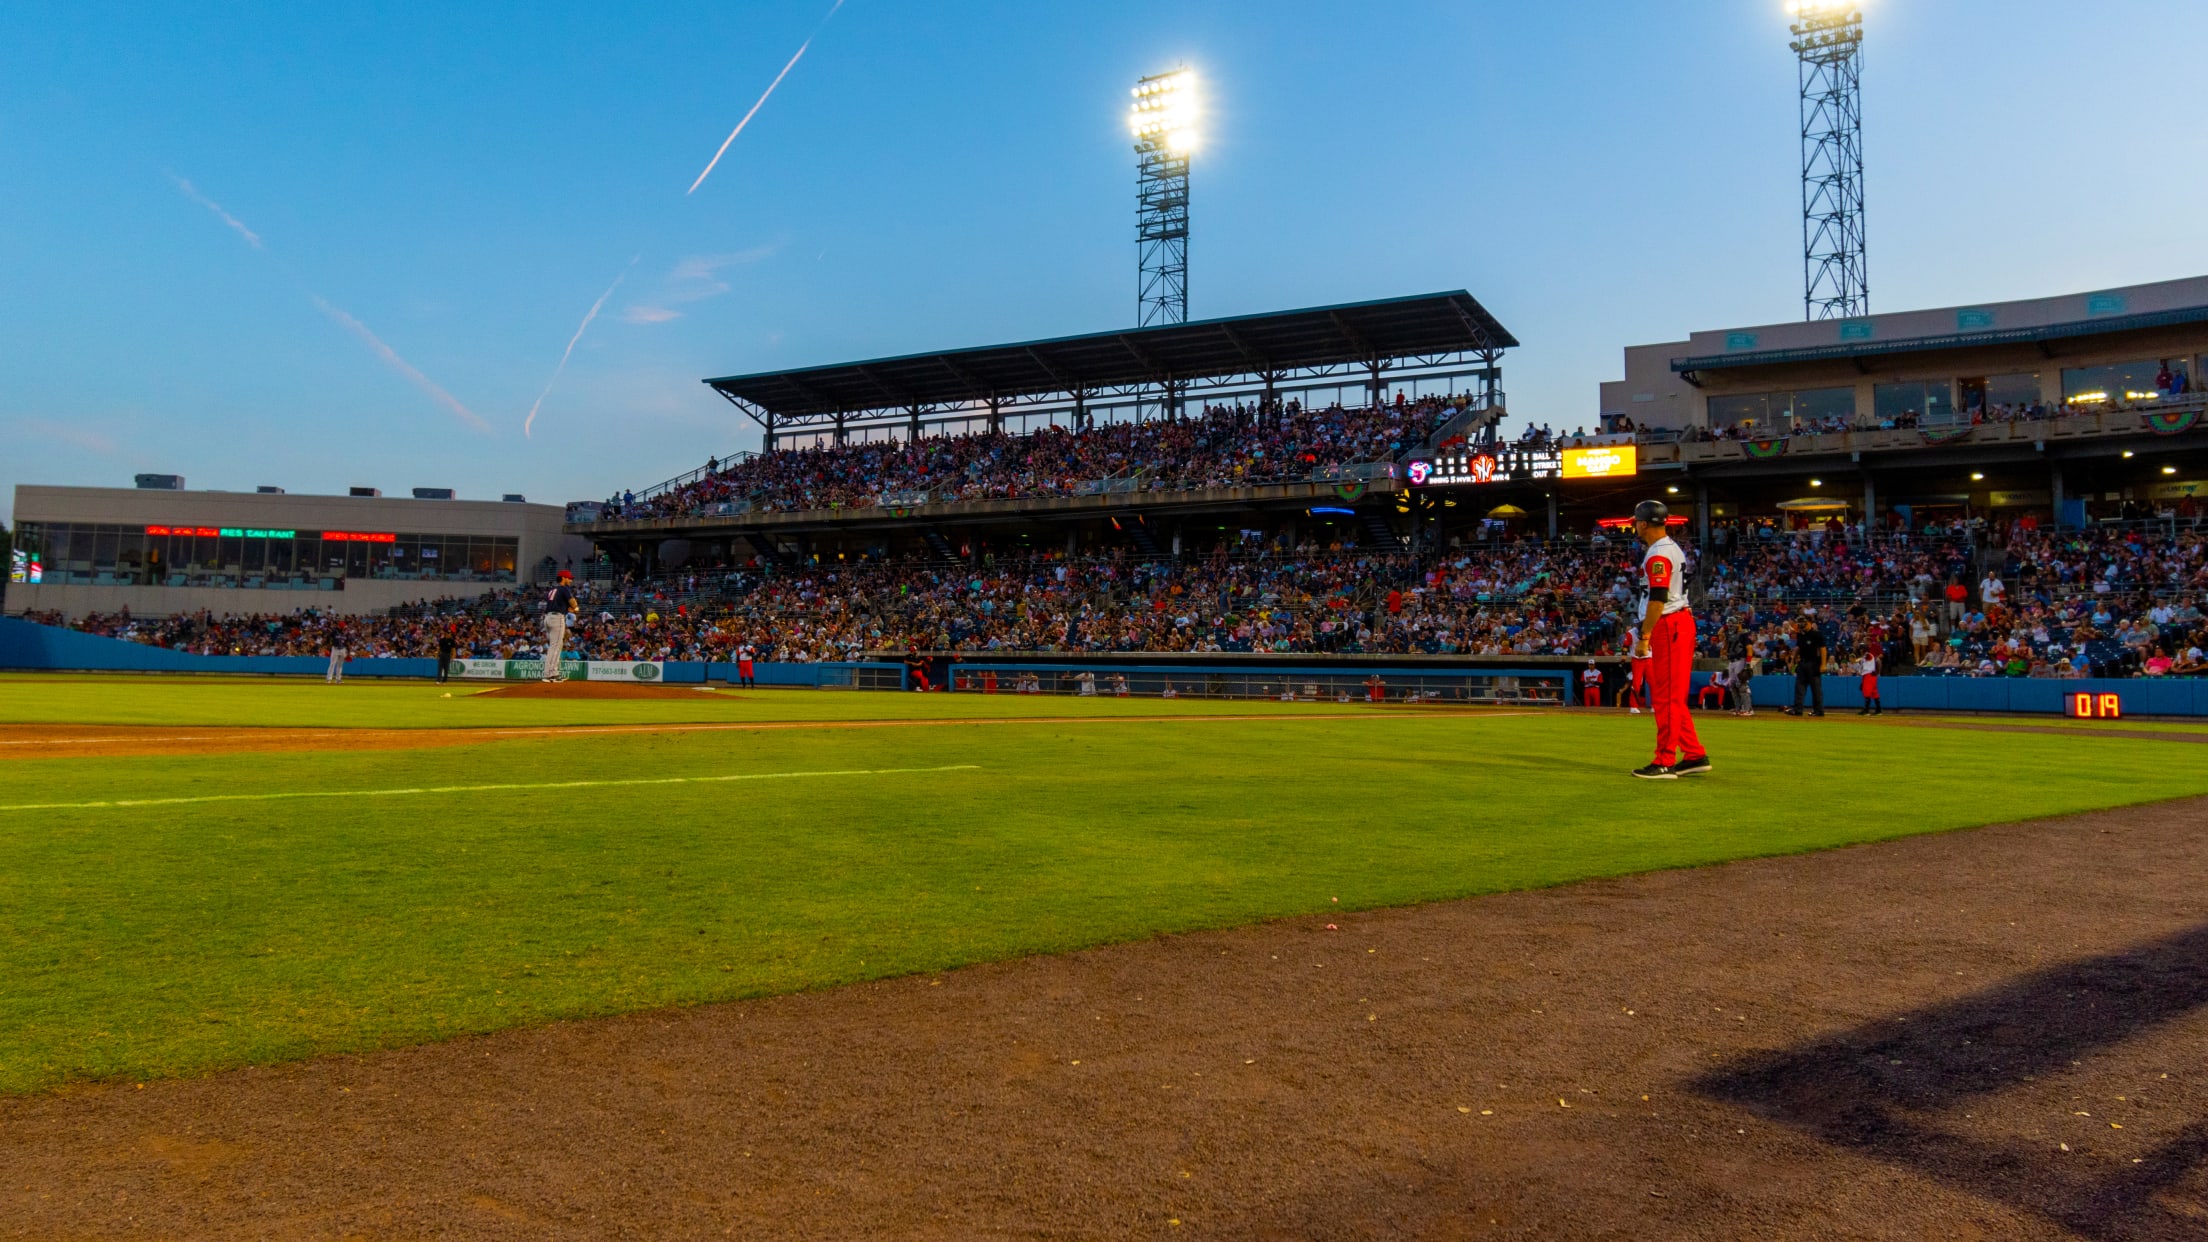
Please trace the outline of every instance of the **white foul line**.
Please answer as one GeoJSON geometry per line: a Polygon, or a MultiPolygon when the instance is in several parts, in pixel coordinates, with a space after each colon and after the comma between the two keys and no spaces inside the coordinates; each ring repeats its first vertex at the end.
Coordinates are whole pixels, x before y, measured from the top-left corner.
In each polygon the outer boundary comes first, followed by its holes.
{"type": "Polygon", "coordinates": [[[524,791],[669,785],[691,783],[718,783],[763,780],[934,773],[980,769],[976,763],[931,767],[780,772],[694,777],[647,778],[529,783],[510,783],[364,790],[298,791],[246,794],[227,794],[150,799],[94,801],[0,806],[0,812],[76,809],[132,808],[225,802],[354,797],[390,797],[501,791],[524,791]]]}

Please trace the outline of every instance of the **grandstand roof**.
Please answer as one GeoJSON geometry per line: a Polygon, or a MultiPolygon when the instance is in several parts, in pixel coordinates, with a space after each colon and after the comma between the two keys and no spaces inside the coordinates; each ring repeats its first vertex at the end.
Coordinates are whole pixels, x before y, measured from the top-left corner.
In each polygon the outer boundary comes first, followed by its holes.
{"type": "Polygon", "coordinates": [[[1065,337],[704,380],[724,397],[777,420],[797,421],[845,413],[928,407],[1079,392],[1102,392],[1181,382],[1353,366],[1515,347],[1518,341],[1466,291],[1449,292],[1065,337]]]}
{"type": "Polygon", "coordinates": [[[1671,370],[1684,374],[1833,360],[2065,341],[2208,322],[2208,277],[2194,277],[2096,291],[2012,301],[1694,333],[1687,342],[1659,347],[1668,351],[1671,370]]]}
{"type": "Polygon", "coordinates": [[[2034,344],[2162,327],[2182,326],[2208,322],[2208,306],[2031,327],[1948,333],[1924,337],[1677,358],[1671,361],[1672,370],[1684,373],[1805,362],[2017,344],[2034,344]]]}

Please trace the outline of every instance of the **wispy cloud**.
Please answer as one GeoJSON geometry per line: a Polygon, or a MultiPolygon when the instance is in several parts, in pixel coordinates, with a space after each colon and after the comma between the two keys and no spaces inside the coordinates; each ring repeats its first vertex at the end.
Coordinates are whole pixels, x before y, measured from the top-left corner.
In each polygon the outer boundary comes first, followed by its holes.
{"type": "Polygon", "coordinates": [[[811,36],[806,39],[724,141],[706,166],[686,192],[686,196],[693,194],[710,174],[736,138],[744,129],[803,56],[818,33],[843,5],[844,0],[836,0],[834,4],[811,36]]]}
{"type": "Polygon", "coordinates": [[[320,311],[358,338],[389,367],[477,430],[487,431],[491,428],[486,421],[409,363],[357,318],[318,295],[310,293],[310,298],[320,311]]]}
{"type": "Polygon", "coordinates": [[[172,172],[168,175],[181,192],[189,199],[207,209],[255,249],[266,249],[259,235],[213,200],[201,192],[188,180],[172,172]]]}
{"type": "Polygon", "coordinates": [[[13,420],[17,429],[24,434],[61,443],[103,456],[116,454],[117,445],[111,437],[85,428],[41,418],[25,417],[13,420]]]}
{"type": "Polygon", "coordinates": [[[525,418],[524,427],[525,438],[531,438],[534,420],[542,404],[560,377],[574,349],[606,302],[625,279],[641,257],[640,253],[631,259],[629,263],[608,287],[592,304],[568,343],[552,375],[525,418]]]}
{"type": "Polygon", "coordinates": [[[764,245],[740,251],[688,256],[677,262],[667,274],[658,293],[651,300],[630,305],[621,316],[625,322],[643,325],[664,323],[681,317],[682,313],[672,307],[706,300],[726,294],[734,287],[721,275],[725,268],[755,263],[776,253],[777,246],[764,245]]]}

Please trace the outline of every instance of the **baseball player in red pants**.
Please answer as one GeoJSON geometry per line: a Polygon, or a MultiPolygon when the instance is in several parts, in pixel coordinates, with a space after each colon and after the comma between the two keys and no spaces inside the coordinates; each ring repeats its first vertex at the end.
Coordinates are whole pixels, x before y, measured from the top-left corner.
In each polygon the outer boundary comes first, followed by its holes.
{"type": "Polygon", "coordinates": [[[1662,501],[1641,501],[1634,510],[1634,530],[1646,549],[1640,572],[1640,585],[1646,599],[1634,655],[1649,661],[1649,694],[1658,732],[1653,762],[1632,772],[1637,778],[1663,780],[1710,773],[1712,764],[1697,736],[1689,713],[1688,692],[1693,668],[1695,629],[1688,601],[1683,551],[1668,534],[1669,510],[1662,501]]]}

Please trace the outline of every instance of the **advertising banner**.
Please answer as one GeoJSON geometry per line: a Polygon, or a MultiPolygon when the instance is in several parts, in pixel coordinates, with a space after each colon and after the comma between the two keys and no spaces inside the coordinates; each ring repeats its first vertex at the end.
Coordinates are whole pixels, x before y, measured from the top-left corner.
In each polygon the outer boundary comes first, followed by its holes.
{"type": "Polygon", "coordinates": [[[1560,477],[1566,479],[1627,477],[1637,475],[1637,446],[1632,444],[1582,448],[1566,448],[1561,452],[1560,477]]]}
{"type": "MultiPolygon", "coordinates": [[[[601,661],[562,661],[562,674],[570,680],[612,682],[655,683],[663,680],[664,668],[659,662],[601,661]]],[[[544,675],[544,665],[541,659],[454,659],[448,667],[448,675],[466,679],[495,680],[540,680],[544,675]]]]}

